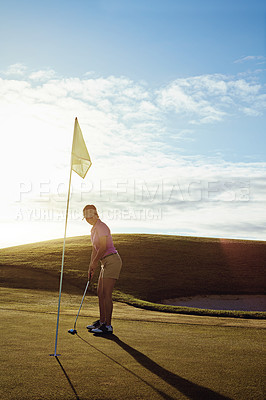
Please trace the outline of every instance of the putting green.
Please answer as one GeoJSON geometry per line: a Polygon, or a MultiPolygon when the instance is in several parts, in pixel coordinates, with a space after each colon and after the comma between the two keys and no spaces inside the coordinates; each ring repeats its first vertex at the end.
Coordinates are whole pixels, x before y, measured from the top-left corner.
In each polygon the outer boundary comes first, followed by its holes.
{"type": "Polygon", "coordinates": [[[264,320],[250,320],[168,314],[134,308],[125,304],[115,303],[113,324],[115,334],[109,338],[95,336],[87,332],[86,325],[97,317],[97,299],[93,296],[86,297],[78,322],[78,335],[72,336],[66,332],[72,327],[82,296],[63,294],[60,320],[58,350],[62,355],[57,358],[48,356],[54,351],[57,303],[57,293],[32,290],[3,288],[0,306],[2,324],[1,341],[1,398],[8,400],[21,399],[90,399],[94,400],[129,399],[198,399],[263,399],[263,337],[266,325],[264,320]]]}
{"type": "MultiPolygon", "coordinates": [[[[211,399],[264,400],[263,340],[266,326],[265,313],[246,314],[230,313],[231,318],[224,317],[229,313],[217,312],[220,317],[210,316],[208,311],[193,310],[196,315],[173,314],[174,308],[167,309],[168,313],[156,311],[159,307],[151,302],[174,296],[209,294],[261,294],[263,290],[266,249],[265,242],[241,241],[161,236],[157,235],[115,235],[115,242],[124,261],[122,273],[116,287],[115,297],[125,303],[114,303],[114,335],[109,338],[93,336],[87,332],[86,325],[98,317],[97,299],[94,295],[94,281],[84,302],[78,322],[78,335],[71,335],[67,332],[72,327],[79,307],[86,281],[90,249],[88,237],[68,238],[67,243],[59,330],[58,351],[62,355],[57,358],[49,356],[54,350],[58,297],[58,288],[62,249],[62,239],[0,250],[1,278],[1,288],[0,309],[2,325],[1,334],[1,387],[0,398],[6,400],[69,399],[92,400],[124,400],[179,399],[206,400],[211,399]],[[142,308],[131,307],[130,303],[142,308]]],[[[185,313],[190,310],[176,310],[185,313]]]]}

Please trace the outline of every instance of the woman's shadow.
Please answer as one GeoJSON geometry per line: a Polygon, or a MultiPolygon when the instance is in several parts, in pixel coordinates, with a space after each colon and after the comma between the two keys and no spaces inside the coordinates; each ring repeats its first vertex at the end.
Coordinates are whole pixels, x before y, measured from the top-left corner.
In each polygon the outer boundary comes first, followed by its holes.
{"type": "MultiPolygon", "coordinates": [[[[230,398],[220,394],[212,390],[199,385],[187,380],[164,368],[142,353],[132,347],[121,340],[114,334],[108,335],[94,335],[115,343],[119,346],[135,359],[138,363],[148,370],[185,395],[190,399],[195,400],[231,400],[230,398]]],[[[165,399],[171,399],[171,397],[160,391],[154,387],[146,381],[115,360],[110,357],[78,335],[78,337],[88,344],[125,369],[126,369],[131,373],[136,376],[162,395],[165,399]]]]}

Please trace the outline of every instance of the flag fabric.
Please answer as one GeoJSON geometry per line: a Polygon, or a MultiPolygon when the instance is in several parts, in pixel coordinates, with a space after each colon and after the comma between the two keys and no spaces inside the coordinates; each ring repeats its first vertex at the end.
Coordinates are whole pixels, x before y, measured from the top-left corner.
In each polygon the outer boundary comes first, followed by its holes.
{"type": "Polygon", "coordinates": [[[77,118],[75,118],[74,132],[73,137],[72,149],[71,160],[71,166],[72,170],[76,172],[80,177],[85,178],[86,175],[92,163],[85,143],[77,118]]]}

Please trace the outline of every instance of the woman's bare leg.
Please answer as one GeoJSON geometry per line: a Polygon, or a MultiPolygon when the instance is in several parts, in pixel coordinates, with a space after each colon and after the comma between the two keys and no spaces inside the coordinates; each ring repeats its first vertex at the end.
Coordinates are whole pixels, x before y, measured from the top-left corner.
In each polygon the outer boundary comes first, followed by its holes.
{"type": "Polygon", "coordinates": [[[101,270],[98,281],[97,292],[99,304],[100,318],[100,320],[103,324],[106,320],[106,315],[105,300],[104,291],[103,274],[101,270]]]}
{"type": "Polygon", "coordinates": [[[103,283],[103,294],[105,306],[105,313],[106,321],[106,325],[111,325],[111,321],[113,308],[112,294],[114,286],[116,282],[116,279],[112,278],[104,278],[102,279],[103,283]]]}

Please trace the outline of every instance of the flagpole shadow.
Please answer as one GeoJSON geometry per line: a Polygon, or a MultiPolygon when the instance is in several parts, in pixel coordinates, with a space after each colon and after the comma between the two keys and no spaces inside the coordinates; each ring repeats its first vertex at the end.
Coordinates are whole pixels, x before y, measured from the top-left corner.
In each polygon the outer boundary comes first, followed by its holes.
{"type": "MultiPolygon", "coordinates": [[[[119,346],[134,358],[138,363],[151,372],[186,396],[192,400],[204,400],[208,399],[213,400],[232,400],[232,399],[203,386],[194,383],[186,379],[181,377],[174,373],[164,368],[142,353],[119,339],[116,335],[112,334],[113,335],[97,335],[100,337],[115,343],[119,346]]],[[[114,361],[119,364],[116,360],[112,360],[114,361]]],[[[101,352],[97,347],[96,349],[101,352]]],[[[158,390],[153,387],[157,392],[158,390]]],[[[110,359],[112,358],[106,355],[110,359]]],[[[143,380],[142,378],[139,379],[143,380]]]]}
{"type": "Polygon", "coordinates": [[[63,372],[74,394],[75,394],[76,400],[80,400],[78,395],[68,375],[60,361],[58,357],[56,355],[55,357],[63,372]]]}

